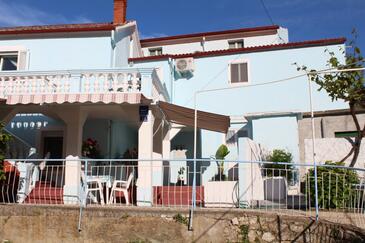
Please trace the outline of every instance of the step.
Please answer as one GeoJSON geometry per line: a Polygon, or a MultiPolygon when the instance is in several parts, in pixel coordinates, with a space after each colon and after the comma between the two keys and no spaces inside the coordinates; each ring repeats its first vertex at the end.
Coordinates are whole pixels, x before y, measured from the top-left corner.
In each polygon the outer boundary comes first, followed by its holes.
{"type": "Polygon", "coordinates": [[[54,187],[55,185],[55,183],[50,181],[38,181],[37,183],[36,181],[35,187],[54,187]]]}
{"type": "Polygon", "coordinates": [[[28,197],[28,198],[33,199],[58,199],[63,198],[63,192],[59,193],[49,192],[44,192],[40,191],[38,192],[32,192],[28,197]]]}
{"type": "Polygon", "coordinates": [[[63,199],[57,200],[38,199],[30,199],[26,198],[28,199],[23,203],[28,204],[38,204],[47,205],[51,204],[58,205],[64,204],[63,201],[63,199]]]}

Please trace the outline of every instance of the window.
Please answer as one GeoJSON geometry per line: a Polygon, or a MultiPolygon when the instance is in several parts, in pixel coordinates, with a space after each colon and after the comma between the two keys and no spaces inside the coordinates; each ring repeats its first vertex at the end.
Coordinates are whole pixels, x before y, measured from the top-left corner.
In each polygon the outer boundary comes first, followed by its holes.
{"type": "Polygon", "coordinates": [[[149,49],[149,52],[150,56],[158,56],[163,54],[162,51],[162,47],[158,47],[160,48],[153,48],[149,49]]]}
{"type": "Polygon", "coordinates": [[[25,70],[27,66],[28,62],[28,50],[23,46],[0,46],[0,72],[3,71],[10,71],[25,70]]]}
{"type": "Polygon", "coordinates": [[[354,131],[347,131],[343,132],[335,132],[335,138],[343,138],[356,137],[358,134],[358,132],[354,131]]]}
{"type": "Polygon", "coordinates": [[[18,69],[18,55],[17,53],[1,54],[0,52],[0,71],[14,71],[18,69]]]}
{"type": "Polygon", "coordinates": [[[229,47],[229,49],[233,49],[242,48],[244,47],[244,41],[243,39],[241,40],[236,40],[228,41],[229,47]]]}
{"type": "Polygon", "coordinates": [[[249,67],[248,62],[243,62],[237,63],[235,62],[230,64],[230,83],[233,84],[242,84],[247,83],[249,82],[249,78],[248,67],[249,67]]]}

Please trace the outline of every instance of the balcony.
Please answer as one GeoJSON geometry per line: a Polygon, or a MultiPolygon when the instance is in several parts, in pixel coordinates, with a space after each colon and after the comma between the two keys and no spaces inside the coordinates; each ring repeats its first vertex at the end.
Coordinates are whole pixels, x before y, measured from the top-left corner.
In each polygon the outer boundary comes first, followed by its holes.
{"type": "Polygon", "coordinates": [[[169,95],[166,88],[161,82],[159,77],[158,70],[150,68],[139,69],[132,68],[126,69],[81,70],[73,70],[41,72],[37,71],[27,72],[0,72],[0,98],[6,100],[8,104],[51,103],[56,102],[56,103],[88,101],[95,103],[100,102],[109,103],[105,101],[121,100],[120,96],[128,99],[129,94],[136,96],[143,96],[148,99],[157,100],[169,101],[169,95]]]}

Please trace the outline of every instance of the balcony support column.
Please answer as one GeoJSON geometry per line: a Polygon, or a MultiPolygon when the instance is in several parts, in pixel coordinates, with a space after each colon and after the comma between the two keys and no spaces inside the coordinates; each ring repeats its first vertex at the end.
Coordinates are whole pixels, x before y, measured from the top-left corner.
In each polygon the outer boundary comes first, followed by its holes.
{"type": "Polygon", "coordinates": [[[147,161],[153,157],[153,130],[155,118],[154,117],[151,110],[149,110],[147,115],[146,120],[142,121],[138,132],[138,157],[141,161],[138,162],[138,169],[137,192],[137,206],[152,206],[153,192],[152,188],[153,182],[153,168],[152,170],[153,161],[147,161]]]}
{"type": "Polygon", "coordinates": [[[152,71],[150,70],[146,71],[142,71],[140,72],[141,76],[141,91],[143,95],[147,98],[152,99],[153,97],[153,88],[152,71]]]}
{"type": "Polygon", "coordinates": [[[65,174],[64,197],[64,204],[78,204],[82,198],[81,193],[80,180],[81,182],[81,162],[79,159],[82,155],[82,143],[83,127],[86,120],[88,114],[84,111],[79,107],[64,107],[57,112],[60,118],[65,122],[66,126],[65,143],[66,147],[65,150],[67,158],[65,164],[65,174]]]}

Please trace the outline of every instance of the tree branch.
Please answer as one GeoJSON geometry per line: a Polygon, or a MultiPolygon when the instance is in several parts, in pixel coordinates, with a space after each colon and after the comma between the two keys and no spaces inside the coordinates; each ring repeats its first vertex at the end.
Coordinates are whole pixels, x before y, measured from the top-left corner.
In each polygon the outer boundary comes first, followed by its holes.
{"type": "MultiPolygon", "coordinates": [[[[359,123],[358,119],[356,115],[355,109],[355,105],[352,103],[349,104],[350,108],[350,112],[356,127],[358,133],[360,133],[362,132],[362,130],[359,123]]],[[[360,134],[358,134],[359,137],[360,134]]],[[[364,128],[365,130],[365,125],[364,128]]]]}
{"type": "Polygon", "coordinates": [[[355,146],[352,146],[352,147],[349,153],[342,159],[341,160],[340,162],[344,162],[353,154],[355,150],[355,146]]]}

